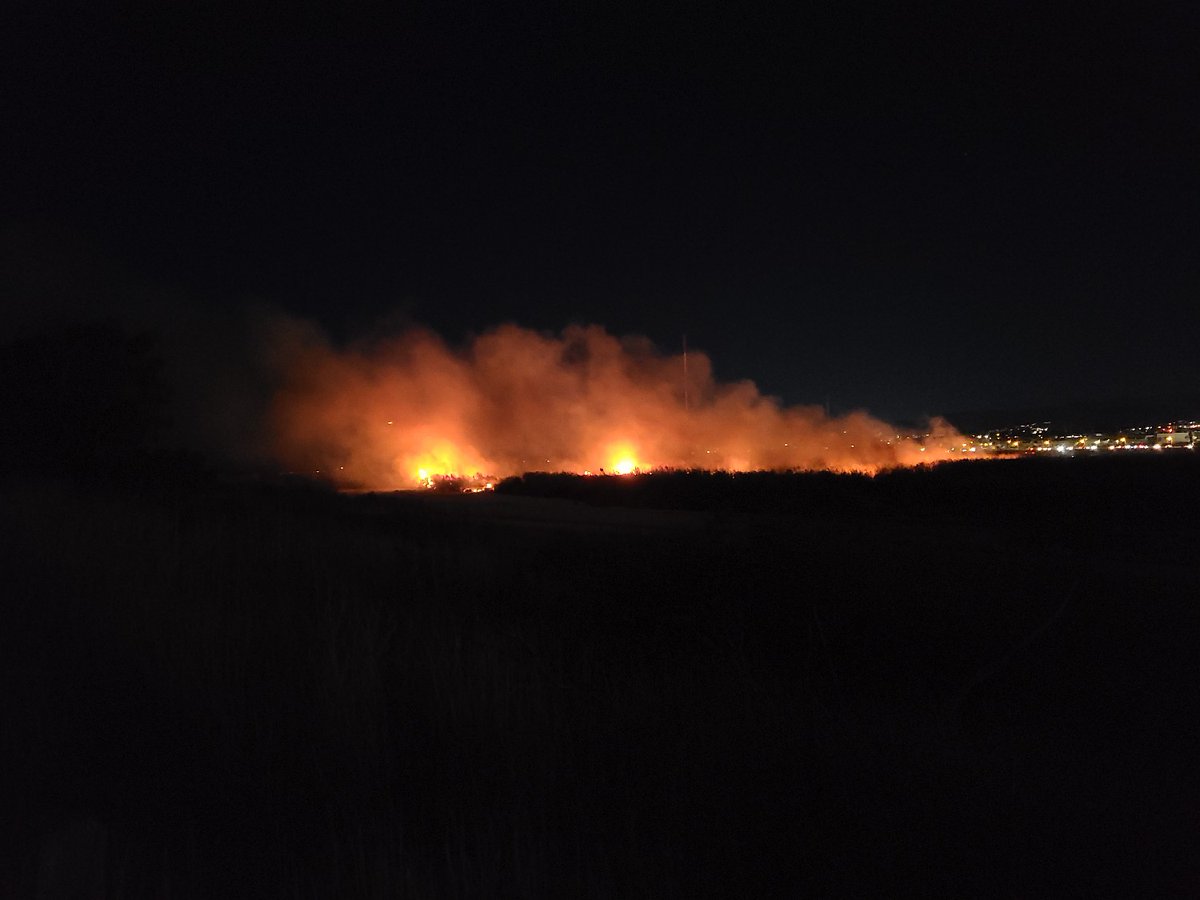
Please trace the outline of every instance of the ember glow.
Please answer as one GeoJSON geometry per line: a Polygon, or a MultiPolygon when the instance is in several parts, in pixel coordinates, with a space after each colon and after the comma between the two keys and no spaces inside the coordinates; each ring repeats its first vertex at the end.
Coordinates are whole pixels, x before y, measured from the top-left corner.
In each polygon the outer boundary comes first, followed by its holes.
{"type": "Polygon", "coordinates": [[[831,418],[814,406],[785,407],[747,381],[720,383],[713,378],[710,360],[702,353],[664,354],[643,338],[617,338],[598,326],[572,326],[555,336],[504,324],[455,349],[430,331],[415,329],[387,339],[337,349],[315,330],[292,323],[276,336],[273,357],[282,385],[272,404],[273,453],[293,470],[332,472],[340,485],[377,489],[431,487],[451,477],[480,488],[497,478],[533,470],[625,475],[665,468],[744,470],[816,469],[867,472],[946,459],[959,436],[942,424],[924,439],[902,438],[888,425],[861,412],[831,418]]]}

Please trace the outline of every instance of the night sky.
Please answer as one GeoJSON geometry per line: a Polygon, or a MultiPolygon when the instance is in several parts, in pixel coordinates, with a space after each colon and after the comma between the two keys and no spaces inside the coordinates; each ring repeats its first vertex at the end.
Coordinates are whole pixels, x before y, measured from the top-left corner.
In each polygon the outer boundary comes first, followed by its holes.
{"type": "Polygon", "coordinates": [[[676,349],[682,337],[711,354],[721,379],[749,378],[789,402],[815,402],[897,416],[1088,399],[1194,394],[1200,341],[1200,15],[1193,4],[818,4],[776,15],[755,4],[618,9],[610,4],[432,6],[377,16],[340,8],[308,13],[181,4],[115,16],[43,3],[5,14],[3,48],[2,274],[11,305],[68,306],[79,314],[183,303],[222,314],[261,301],[316,320],[343,338],[386,323],[422,322],[455,341],[503,321],[556,331],[571,322],[593,322],[676,349]]]}

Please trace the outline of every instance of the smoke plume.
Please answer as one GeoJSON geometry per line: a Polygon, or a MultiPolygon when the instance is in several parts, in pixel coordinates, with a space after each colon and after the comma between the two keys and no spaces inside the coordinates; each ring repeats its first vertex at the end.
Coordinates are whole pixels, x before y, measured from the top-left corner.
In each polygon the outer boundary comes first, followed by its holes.
{"type": "Polygon", "coordinates": [[[738,470],[805,469],[870,472],[943,459],[953,431],[944,426],[927,442],[900,438],[892,427],[861,412],[830,418],[817,406],[784,406],[746,381],[718,383],[707,355],[694,351],[684,355],[661,353],[644,337],[616,337],[598,326],[571,326],[555,336],[510,325],[499,326],[455,348],[428,330],[410,329],[392,337],[337,349],[315,328],[290,320],[275,330],[269,359],[279,379],[270,414],[271,452],[294,471],[326,473],[341,485],[381,489],[408,488],[444,475],[501,477],[526,471],[623,472],[664,467],[738,470]]]}

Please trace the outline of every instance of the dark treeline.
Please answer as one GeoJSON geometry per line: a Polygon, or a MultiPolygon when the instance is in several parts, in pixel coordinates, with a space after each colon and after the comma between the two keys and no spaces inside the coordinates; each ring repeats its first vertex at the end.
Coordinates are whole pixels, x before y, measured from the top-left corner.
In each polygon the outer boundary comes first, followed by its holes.
{"type": "Polygon", "coordinates": [[[91,483],[112,482],[127,484],[200,480],[211,465],[173,439],[172,391],[165,376],[157,337],[150,332],[134,330],[113,319],[80,322],[0,344],[0,411],[4,425],[4,439],[0,444],[0,476],[28,473],[69,478],[91,483]]]}
{"type": "Polygon", "coordinates": [[[153,340],[148,334],[129,334],[113,321],[105,321],[76,325],[14,342],[0,348],[0,405],[5,411],[8,440],[4,443],[5,465],[37,470],[88,469],[118,465],[124,457],[146,454],[157,446],[166,425],[165,414],[168,393],[161,374],[161,364],[153,353],[153,340]]]}
{"type": "Polygon", "coordinates": [[[761,472],[666,471],[624,476],[581,476],[568,473],[530,473],[501,481],[495,490],[508,495],[568,499],[588,504],[667,509],[716,510],[762,513],[802,513],[852,517],[880,513],[1020,522],[1070,519],[1075,527],[1130,530],[1140,521],[1187,523],[1195,521],[1195,481],[1200,465],[1192,452],[1172,451],[1159,455],[1117,453],[1058,458],[983,459],[887,471],[875,476],[821,472],[761,472]]]}

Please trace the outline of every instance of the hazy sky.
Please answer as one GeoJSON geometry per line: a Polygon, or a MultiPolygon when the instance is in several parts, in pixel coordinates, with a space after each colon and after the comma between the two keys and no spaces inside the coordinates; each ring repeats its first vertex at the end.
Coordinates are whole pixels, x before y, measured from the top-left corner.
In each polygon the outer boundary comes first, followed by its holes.
{"type": "Polygon", "coordinates": [[[1150,396],[1195,390],[1200,321],[1200,18],[1193,3],[787,4],[778,15],[757,4],[646,6],[434,4],[381,18],[337,8],[315,13],[156,8],[117,16],[34,3],[4,22],[0,231],[3,286],[15,302],[103,309],[182,302],[226,312],[259,300],[317,319],[335,334],[355,334],[380,319],[422,322],[455,341],[503,321],[552,330],[579,321],[677,346],[682,334],[710,355],[719,378],[749,378],[788,401],[865,407],[891,417],[1087,397],[1150,396]]]}

